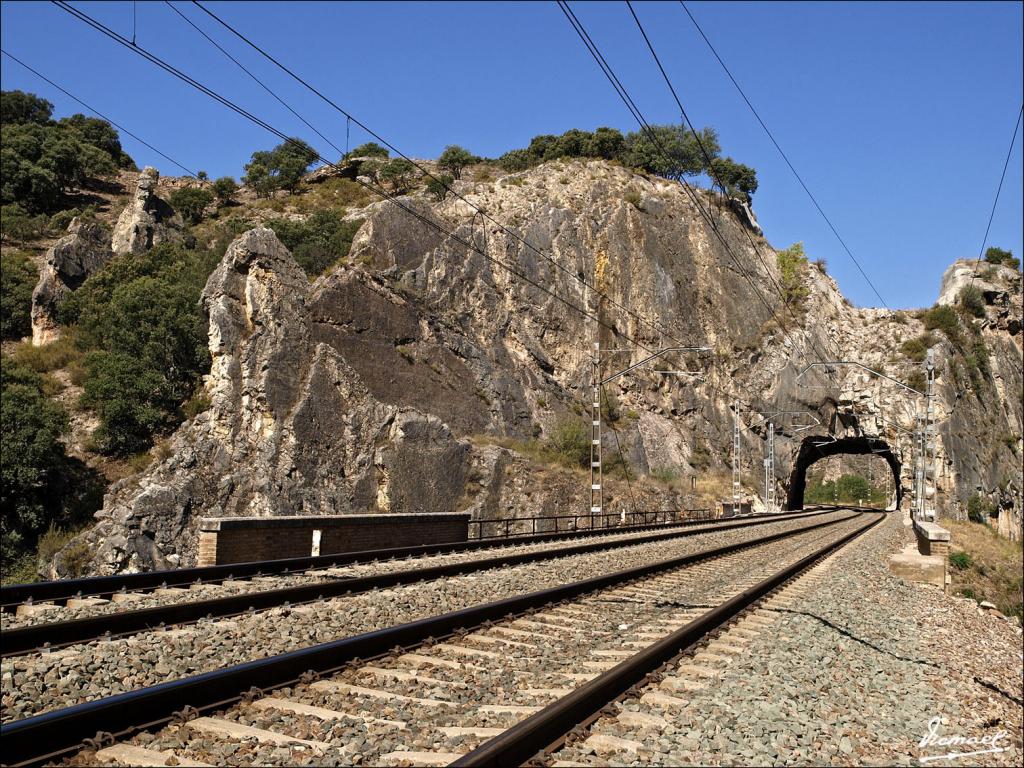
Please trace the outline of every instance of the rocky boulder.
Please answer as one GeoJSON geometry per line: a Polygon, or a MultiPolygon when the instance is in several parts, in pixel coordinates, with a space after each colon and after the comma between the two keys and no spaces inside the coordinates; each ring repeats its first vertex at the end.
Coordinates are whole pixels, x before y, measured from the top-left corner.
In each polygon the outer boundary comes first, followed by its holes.
{"type": "Polygon", "coordinates": [[[182,240],[183,221],[168,203],[156,195],[155,189],[159,180],[159,172],[151,167],[146,167],[140,175],[132,199],[120,215],[114,229],[111,246],[114,253],[118,254],[143,252],[162,242],[178,242],[182,240]]]}
{"type": "Polygon", "coordinates": [[[453,508],[462,493],[469,462],[469,444],[454,438],[445,423],[416,409],[381,403],[369,391],[358,374],[329,344],[316,341],[310,331],[309,284],[305,274],[269,228],[247,232],[232,244],[206,284],[201,301],[209,317],[209,346],[213,362],[205,386],[212,406],[178,431],[171,440],[171,456],[141,476],[115,484],[108,494],[97,526],[83,536],[96,553],[93,569],[99,573],[193,564],[199,516],[333,514],[356,511],[423,512],[453,508]]]}
{"type": "Polygon", "coordinates": [[[69,226],[67,235],[60,240],[49,250],[40,279],[33,292],[31,314],[34,345],[39,346],[55,340],[59,337],[60,329],[56,317],[59,304],[92,274],[101,268],[112,256],[108,232],[99,223],[85,222],[75,217],[69,226]]]}

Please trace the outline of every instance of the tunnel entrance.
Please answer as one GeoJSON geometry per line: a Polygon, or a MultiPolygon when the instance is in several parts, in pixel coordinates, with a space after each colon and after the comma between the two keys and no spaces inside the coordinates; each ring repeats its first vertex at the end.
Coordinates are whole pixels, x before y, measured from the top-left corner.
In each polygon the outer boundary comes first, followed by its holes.
{"type": "Polygon", "coordinates": [[[803,508],[807,479],[807,471],[810,466],[823,459],[840,454],[850,454],[859,455],[872,454],[884,460],[893,474],[896,499],[896,508],[899,509],[903,495],[903,491],[900,479],[901,463],[886,441],[878,437],[859,436],[834,439],[830,437],[818,435],[805,438],[802,442],[794,463],[787,494],[787,510],[798,510],[803,508]]]}

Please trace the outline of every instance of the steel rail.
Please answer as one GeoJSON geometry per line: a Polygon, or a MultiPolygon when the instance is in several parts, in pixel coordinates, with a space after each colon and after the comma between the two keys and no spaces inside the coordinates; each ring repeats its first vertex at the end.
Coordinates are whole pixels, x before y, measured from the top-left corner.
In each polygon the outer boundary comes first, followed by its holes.
{"type": "Polygon", "coordinates": [[[838,525],[863,515],[859,511],[847,516],[720,547],[467,608],[321,644],[294,651],[89,702],[0,725],[0,744],[5,764],[13,766],[38,765],[64,757],[100,733],[121,736],[170,722],[185,706],[196,712],[229,706],[254,688],[264,691],[294,684],[313,676],[336,672],[350,662],[379,657],[398,649],[412,647],[496,620],[503,620],[553,604],[650,575],[687,566],[826,527],[838,525]]]}
{"type": "Polygon", "coordinates": [[[577,537],[605,536],[649,530],[698,525],[714,525],[725,521],[687,520],[678,522],[546,533],[503,539],[486,539],[351,552],[197,567],[151,571],[139,573],[89,577],[4,586],[0,587],[0,607],[6,611],[26,602],[59,601],[86,596],[107,597],[122,591],[142,591],[165,587],[186,586],[199,582],[214,583],[228,579],[285,574],[313,569],[328,568],[365,562],[498,547],[526,545],[577,537]]]}
{"type": "Polygon", "coordinates": [[[634,686],[642,682],[664,664],[679,656],[708,635],[826,555],[834,551],[881,522],[886,514],[880,512],[878,517],[849,534],[825,546],[702,615],[690,623],[537,712],[501,734],[489,740],[451,764],[451,768],[476,768],[486,766],[518,766],[529,760],[539,752],[562,741],[568,733],[634,686]]]}
{"type": "MultiPolygon", "coordinates": [[[[514,566],[671,539],[682,538],[761,525],[795,518],[773,516],[765,518],[750,518],[708,529],[675,529],[628,539],[592,542],[568,547],[505,555],[432,566],[412,568],[372,575],[305,584],[103,614],[74,619],[13,627],[4,631],[0,655],[4,658],[25,654],[44,648],[55,648],[88,641],[195,622],[207,618],[220,618],[242,614],[246,612],[333,598],[502,567],[514,566]]],[[[827,512],[802,513],[809,518],[827,512]]]]}

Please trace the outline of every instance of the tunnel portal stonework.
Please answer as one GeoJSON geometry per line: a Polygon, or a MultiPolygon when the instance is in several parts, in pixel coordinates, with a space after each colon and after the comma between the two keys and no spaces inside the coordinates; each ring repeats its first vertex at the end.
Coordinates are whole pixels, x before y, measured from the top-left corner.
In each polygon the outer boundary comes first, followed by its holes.
{"type": "MultiPolygon", "coordinates": [[[[853,454],[858,455],[873,454],[885,460],[893,474],[895,493],[896,508],[899,509],[904,495],[902,476],[904,465],[910,463],[901,461],[899,452],[893,450],[885,440],[874,436],[860,435],[837,438],[829,436],[814,435],[804,438],[800,443],[792,463],[792,468],[787,489],[787,510],[798,510],[803,507],[806,484],[806,474],[809,467],[821,459],[840,454],[853,454]]],[[[911,481],[908,475],[907,482],[911,481]]]]}

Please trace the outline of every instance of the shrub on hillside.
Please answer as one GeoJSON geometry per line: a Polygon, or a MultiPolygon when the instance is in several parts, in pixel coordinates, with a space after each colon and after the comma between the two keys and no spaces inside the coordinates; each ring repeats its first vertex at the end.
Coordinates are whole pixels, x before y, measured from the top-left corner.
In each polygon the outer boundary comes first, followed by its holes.
{"type": "Polygon", "coordinates": [[[937,305],[923,313],[922,318],[925,330],[938,330],[944,333],[949,340],[955,345],[959,345],[961,340],[959,319],[956,311],[952,307],[944,305],[937,305]]]}
{"type": "Polygon", "coordinates": [[[45,213],[31,214],[19,203],[13,203],[9,205],[3,205],[0,209],[0,236],[5,241],[24,242],[39,238],[47,231],[50,219],[45,213]]]}
{"type": "Polygon", "coordinates": [[[169,198],[170,205],[189,223],[195,224],[202,220],[205,209],[214,201],[214,195],[211,191],[196,187],[185,187],[172,192],[169,198]]]}
{"type": "Polygon", "coordinates": [[[122,151],[117,132],[106,121],[78,114],[55,121],[51,119],[53,105],[37,97],[18,91],[4,91],[0,96],[0,117],[3,127],[0,155],[0,201],[4,206],[17,202],[27,214],[50,213],[59,209],[63,194],[73,188],[81,188],[89,180],[110,175],[120,167],[134,167],[134,162],[122,151]]]}
{"type": "Polygon", "coordinates": [[[967,285],[962,288],[958,295],[958,303],[966,311],[976,317],[980,318],[985,317],[985,302],[983,293],[980,289],[972,285],[967,285]]]}
{"type": "Polygon", "coordinates": [[[417,178],[418,172],[416,166],[410,161],[403,158],[396,158],[383,164],[379,171],[379,180],[388,184],[394,194],[401,194],[409,190],[417,178]]]}
{"type": "Polygon", "coordinates": [[[351,247],[352,240],[362,224],[363,220],[346,221],[334,210],[321,210],[313,214],[303,222],[280,219],[271,220],[267,224],[275,233],[310,277],[315,277],[323,273],[340,259],[348,255],[351,247]]]}
{"type": "Polygon", "coordinates": [[[299,139],[290,139],[271,150],[254,152],[249,163],[245,165],[245,175],[242,182],[254,190],[258,197],[264,198],[272,195],[279,190],[294,192],[310,165],[318,159],[318,154],[310,145],[299,139]]]}
{"type": "Polygon", "coordinates": [[[555,426],[545,445],[545,451],[551,455],[560,462],[568,466],[581,467],[589,465],[590,459],[590,432],[582,418],[566,417],[555,426]]]}
{"type": "Polygon", "coordinates": [[[713,157],[708,173],[716,187],[720,188],[727,196],[739,198],[749,203],[758,186],[755,170],[749,166],[739,163],[728,157],[713,157]]]}
{"type": "Polygon", "coordinates": [[[222,204],[230,202],[231,198],[237,191],[238,187],[234,179],[228,176],[217,178],[211,185],[212,190],[218,201],[222,204]]]}
{"type": "Polygon", "coordinates": [[[454,181],[454,177],[444,174],[442,175],[428,178],[426,185],[427,192],[439,202],[443,202],[450,190],[451,185],[454,181]]]}
{"type": "Polygon", "coordinates": [[[438,168],[447,173],[457,180],[461,178],[462,171],[464,167],[474,162],[478,162],[480,158],[473,155],[463,147],[456,145],[448,145],[439,157],[437,161],[438,168]]]}
{"type": "Polygon", "coordinates": [[[390,154],[388,149],[375,142],[369,142],[356,147],[345,155],[346,158],[351,157],[373,157],[388,158],[390,154]]]}
{"type": "Polygon", "coordinates": [[[987,524],[989,517],[993,515],[995,511],[995,505],[989,500],[978,494],[973,494],[968,500],[967,506],[968,518],[973,522],[987,524]]]}
{"type": "Polygon", "coordinates": [[[990,263],[995,264],[1001,264],[1012,268],[1019,271],[1021,266],[1019,259],[1013,256],[1012,252],[998,247],[988,247],[985,253],[985,260],[990,263]]]}
{"type": "Polygon", "coordinates": [[[497,159],[498,166],[509,172],[518,172],[539,164],[563,158],[597,158],[617,161],[624,165],[673,180],[715,171],[726,191],[748,200],[757,188],[756,171],[729,158],[719,158],[721,149],[716,132],[711,128],[704,128],[695,136],[682,125],[657,125],[648,130],[624,135],[616,129],[601,127],[592,132],[572,129],[561,135],[540,135],[533,138],[527,148],[510,150],[497,159]]]}
{"type": "Polygon", "coordinates": [[[958,570],[965,570],[970,567],[972,563],[972,559],[969,553],[960,551],[950,553],[949,558],[949,562],[952,567],[958,570]]]}
{"type": "Polygon", "coordinates": [[[176,245],[162,244],[145,253],[113,258],[60,306],[59,319],[65,324],[77,323],[77,345],[89,353],[84,364],[83,404],[96,412],[102,422],[96,437],[103,451],[119,455],[128,455],[149,446],[155,433],[181,420],[181,407],[209,368],[210,360],[207,344],[207,321],[198,305],[204,283],[218,260],[215,252],[190,250],[176,245]]]}
{"type": "Polygon", "coordinates": [[[0,336],[4,339],[18,339],[31,333],[31,314],[32,293],[38,278],[37,269],[28,254],[15,251],[4,251],[0,257],[0,336]]]}
{"type": "Polygon", "coordinates": [[[809,294],[809,289],[805,280],[808,261],[805,255],[802,243],[798,242],[786,249],[777,252],[777,264],[780,272],[781,284],[784,299],[787,305],[800,309],[809,294]]]}
{"type": "Polygon", "coordinates": [[[926,333],[906,341],[901,346],[901,352],[908,358],[916,362],[924,362],[929,348],[935,345],[936,340],[933,334],[926,333]]]}
{"type": "Polygon", "coordinates": [[[34,547],[39,536],[56,521],[78,519],[97,508],[96,488],[67,456],[60,438],[68,426],[67,416],[61,407],[46,397],[43,391],[43,377],[6,356],[0,365],[0,449],[4,458],[0,465],[0,499],[4,508],[0,526],[0,547],[5,565],[34,547]],[[75,480],[83,481],[76,488],[75,480]]]}

